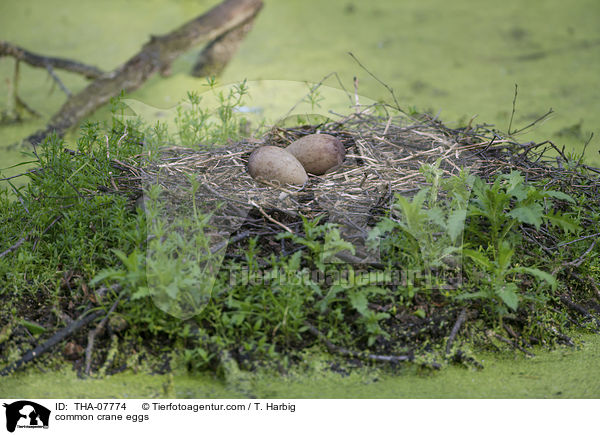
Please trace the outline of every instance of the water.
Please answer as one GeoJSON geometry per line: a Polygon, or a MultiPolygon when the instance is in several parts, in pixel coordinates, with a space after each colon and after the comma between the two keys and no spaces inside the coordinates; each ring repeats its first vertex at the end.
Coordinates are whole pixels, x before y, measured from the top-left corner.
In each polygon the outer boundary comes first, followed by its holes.
{"type": "MultiPolygon", "coordinates": [[[[550,119],[520,137],[523,141],[549,139],[578,151],[591,132],[597,133],[588,150],[588,162],[600,165],[599,140],[600,89],[598,75],[600,68],[600,2],[593,0],[562,1],[558,0],[507,1],[431,0],[379,0],[370,2],[299,0],[282,2],[267,0],[251,32],[220,80],[225,84],[244,80],[281,80],[317,82],[330,72],[337,72],[344,86],[352,90],[352,77],[359,77],[359,93],[374,99],[389,99],[389,92],[358,66],[348,53],[353,52],[367,68],[394,89],[401,105],[431,111],[449,124],[456,125],[477,115],[476,121],[491,123],[506,131],[512,109],[515,82],[520,86],[513,126],[524,126],[551,108],[556,112],[550,119]]],[[[217,3],[213,1],[181,0],[134,0],[125,4],[116,0],[101,2],[66,0],[0,2],[0,37],[40,53],[77,59],[110,70],[129,58],[153,34],[165,33],[217,3]]],[[[6,150],[6,146],[41,127],[65,100],[65,96],[52,82],[45,71],[22,65],[20,96],[43,117],[17,125],[0,127],[0,169],[24,158],[18,149],[6,150]]],[[[170,78],[154,77],[130,96],[152,106],[168,108],[180,101],[188,90],[201,89],[205,80],[187,76],[198,49],[177,60],[170,78]]],[[[14,63],[12,59],[0,58],[0,84],[6,91],[14,63]]],[[[58,72],[64,82],[74,93],[85,86],[86,81],[70,73],[58,72]]],[[[283,95],[274,97],[282,109],[294,104],[283,95]]],[[[6,106],[6,92],[0,92],[0,107],[6,106]]],[[[339,88],[337,80],[332,79],[326,84],[339,88]]],[[[106,117],[106,110],[100,110],[94,117],[106,117]]]]}
{"type": "Polygon", "coordinates": [[[2,380],[0,384],[0,397],[9,398],[239,398],[247,397],[262,398],[600,398],[600,335],[583,336],[581,348],[561,347],[551,351],[535,350],[537,356],[532,358],[510,353],[501,355],[488,353],[478,355],[485,368],[479,371],[456,366],[451,366],[435,372],[422,372],[411,366],[394,375],[373,369],[354,369],[349,375],[330,371],[320,355],[307,356],[305,371],[274,377],[272,373],[260,375],[242,374],[225,382],[211,374],[191,375],[176,370],[175,376],[128,372],[100,379],[80,379],[70,367],[57,372],[40,372],[34,368],[2,380]]]}

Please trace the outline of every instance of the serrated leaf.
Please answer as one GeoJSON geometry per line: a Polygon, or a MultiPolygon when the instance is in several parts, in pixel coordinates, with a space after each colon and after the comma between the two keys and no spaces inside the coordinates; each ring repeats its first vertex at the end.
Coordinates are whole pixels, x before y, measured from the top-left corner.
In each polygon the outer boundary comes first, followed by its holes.
{"type": "Polygon", "coordinates": [[[513,285],[507,285],[503,287],[496,292],[500,298],[507,306],[513,310],[518,309],[519,297],[515,291],[516,287],[513,283],[513,285]]]}
{"type": "Polygon", "coordinates": [[[349,299],[351,306],[355,309],[362,315],[366,315],[368,312],[368,300],[363,292],[354,292],[349,295],[349,299]]]}
{"type": "Polygon", "coordinates": [[[551,191],[545,191],[543,192],[545,196],[551,197],[557,199],[564,200],[573,203],[577,202],[571,196],[563,192],[550,190],[551,191]]]}
{"type": "Polygon", "coordinates": [[[139,287],[138,287],[136,291],[131,295],[131,300],[134,300],[141,299],[150,295],[150,291],[149,291],[148,287],[143,286],[139,287]]]}
{"type": "Polygon", "coordinates": [[[93,286],[102,281],[109,278],[117,279],[119,278],[123,278],[125,275],[123,271],[118,270],[110,268],[111,269],[105,269],[99,272],[89,283],[90,286],[93,286]]]}
{"type": "Polygon", "coordinates": [[[490,269],[492,269],[492,265],[489,259],[482,253],[481,252],[469,249],[464,249],[463,254],[470,258],[477,263],[482,266],[489,270],[490,269]]]}
{"type": "Polygon", "coordinates": [[[447,227],[447,232],[449,236],[453,243],[463,234],[466,215],[466,209],[459,209],[452,212],[448,218],[447,227]]]}
{"type": "Polygon", "coordinates": [[[543,208],[540,204],[535,203],[525,206],[517,207],[509,212],[508,215],[518,220],[519,222],[533,225],[537,228],[539,228],[542,222],[543,208]]]}
{"type": "Polygon", "coordinates": [[[297,251],[290,257],[288,263],[290,270],[298,270],[300,266],[302,251],[297,251]]]}
{"type": "Polygon", "coordinates": [[[545,281],[553,287],[551,288],[555,288],[557,284],[556,278],[552,275],[547,272],[541,270],[536,268],[524,267],[517,267],[512,269],[513,272],[518,273],[525,273],[533,276],[541,280],[545,281]]]}
{"type": "Polygon", "coordinates": [[[562,229],[566,233],[570,232],[575,233],[581,229],[580,225],[573,219],[559,212],[555,212],[544,215],[544,218],[554,225],[562,229]]]}
{"type": "Polygon", "coordinates": [[[123,264],[127,264],[128,260],[128,258],[127,254],[120,250],[116,249],[112,249],[113,252],[123,264]]]}
{"type": "Polygon", "coordinates": [[[498,266],[502,272],[506,271],[509,267],[511,263],[512,256],[514,255],[514,250],[511,246],[507,241],[502,241],[499,246],[497,254],[497,260],[498,266]]]}
{"type": "Polygon", "coordinates": [[[428,217],[430,222],[434,223],[440,227],[445,229],[445,225],[443,211],[438,207],[434,207],[434,208],[427,210],[426,213],[428,217]]]}
{"type": "Polygon", "coordinates": [[[505,190],[507,194],[514,197],[520,201],[526,198],[528,193],[528,189],[524,185],[524,178],[519,171],[511,171],[511,173],[507,175],[500,177],[506,180],[508,185],[507,185],[505,190]]]}

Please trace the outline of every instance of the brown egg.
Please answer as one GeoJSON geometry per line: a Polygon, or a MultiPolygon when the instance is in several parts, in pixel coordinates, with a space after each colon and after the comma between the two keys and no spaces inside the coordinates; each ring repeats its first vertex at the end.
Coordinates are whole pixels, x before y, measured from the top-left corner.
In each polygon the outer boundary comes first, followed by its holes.
{"type": "Polygon", "coordinates": [[[295,141],[285,149],[292,154],[300,161],[306,172],[317,175],[321,175],[338,166],[342,163],[345,157],[345,149],[341,141],[332,135],[324,134],[310,134],[295,141]]]}
{"type": "Polygon", "coordinates": [[[276,146],[262,146],[253,151],[249,158],[248,165],[248,169],[251,176],[255,179],[260,180],[264,180],[282,184],[303,185],[308,179],[306,172],[300,162],[291,154],[284,149],[276,146]]]}

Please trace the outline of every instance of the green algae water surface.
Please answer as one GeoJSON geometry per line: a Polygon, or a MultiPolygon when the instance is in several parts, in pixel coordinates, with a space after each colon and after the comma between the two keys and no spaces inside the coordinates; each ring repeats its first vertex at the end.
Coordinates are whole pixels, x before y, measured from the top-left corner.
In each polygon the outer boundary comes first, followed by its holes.
{"type": "MultiPolygon", "coordinates": [[[[375,74],[394,89],[402,106],[432,111],[452,126],[478,115],[475,121],[491,123],[506,131],[512,109],[514,85],[520,86],[513,126],[524,126],[552,107],[555,113],[548,120],[519,137],[524,141],[550,139],[573,150],[579,150],[592,131],[597,133],[588,149],[588,161],[600,165],[598,120],[600,113],[600,28],[597,24],[600,13],[600,2],[593,0],[562,1],[558,0],[504,1],[383,0],[364,2],[349,0],[294,0],[288,1],[266,0],[254,27],[221,79],[224,84],[244,80],[285,80],[317,82],[328,73],[338,72],[344,85],[352,89],[352,77],[359,77],[359,93],[374,99],[389,99],[389,93],[357,65],[347,52],[352,52],[375,74]]],[[[129,1],[24,0],[19,2],[0,2],[0,38],[43,54],[72,58],[110,70],[132,56],[151,35],[165,33],[213,6],[218,1],[176,0],[129,1]]],[[[66,99],[45,71],[21,65],[20,97],[43,116],[23,123],[0,127],[0,169],[25,158],[18,149],[7,150],[7,146],[42,126],[66,99]]],[[[174,66],[172,76],[165,79],[155,76],[131,96],[147,104],[159,107],[170,107],[182,99],[188,90],[198,88],[204,80],[187,75],[199,49],[182,57],[174,66]]],[[[0,108],[6,108],[8,83],[11,79],[14,63],[11,58],[0,58],[0,108]]],[[[75,93],[86,85],[85,79],[69,73],[59,72],[64,84],[75,93]]],[[[295,103],[281,98],[282,108],[295,103]]]]}
{"type": "Polygon", "coordinates": [[[600,335],[583,336],[582,348],[560,348],[550,351],[536,351],[537,357],[530,358],[517,354],[479,354],[485,369],[475,370],[452,366],[436,372],[421,373],[413,367],[391,374],[372,369],[360,369],[344,374],[330,371],[319,357],[307,362],[308,367],[304,372],[275,376],[271,373],[262,375],[242,374],[223,382],[210,374],[192,376],[183,374],[159,375],[125,373],[98,379],[81,379],[69,368],[58,372],[42,373],[33,368],[26,372],[13,375],[0,383],[0,397],[11,398],[238,398],[246,397],[259,398],[600,398],[600,335]]]}

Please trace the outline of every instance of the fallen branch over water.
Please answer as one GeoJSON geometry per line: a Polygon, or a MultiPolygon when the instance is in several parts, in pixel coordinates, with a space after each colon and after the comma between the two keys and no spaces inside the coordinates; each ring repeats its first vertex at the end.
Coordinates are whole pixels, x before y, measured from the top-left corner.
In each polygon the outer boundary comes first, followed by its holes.
{"type": "Polygon", "coordinates": [[[60,69],[82,75],[88,79],[96,79],[105,73],[99,68],[69,59],[57,57],[46,56],[29,51],[24,48],[5,41],[0,41],[0,57],[5,56],[10,56],[31,66],[46,69],[51,68],[60,69]]]}
{"type": "Polygon", "coordinates": [[[29,136],[25,141],[33,145],[40,144],[52,131],[61,136],[70,128],[75,126],[82,120],[123,91],[130,92],[138,88],[147,80],[156,73],[167,75],[173,62],[181,55],[196,45],[216,40],[215,44],[207,48],[201,67],[209,69],[218,63],[219,72],[235,51],[237,38],[243,38],[249,29],[249,25],[262,6],[262,0],[226,0],[209,11],[165,35],[152,37],[139,52],[122,65],[110,72],[104,73],[99,69],[66,59],[47,57],[32,53],[12,44],[0,41],[0,56],[7,55],[35,66],[47,68],[52,75],[51,68],[55,67],[78,73],[95,80],[80,92],[71,96],[51,119],[46,128],[29,136]],[[216,58],[217,50],[225,46],[234,48],[227,56],[216,58]],[[242,30],[233,32],[237,27],[242,30]]]}
{"type": "MultiPolygon", "coordinates": [[[[119,296],[111,309],[108,313],[103,309],[98,309],[90,313],[87,309],[79,318],[57,332],[51,337],[43,343],[28,351],[22,358],[15,362],[0,370],[0,376],[8,376],[25,364],[33,360],[54,347],[56,345],[61,342],[101,316],[110,314],[114,309],[121,296],[119,296]]],[[[103,287],[96,293],[101,294],[107,292],[108,288],[103,287]]],[[[117,285],[113,285],[110,290],[120,291],[121,287],[117,285]]]]}
{"type": "Polygon", "coordinates": [[[446,354],[449,354],[453,343],[463,323],[465,322],[467,315],[466,309],[463,308],[458,317],[451,332],[446,345],[446,354]]]}
{"type": "Polygon", "coordinates": [[[26,353],[22,358],[6,367],[0,371],[0,376],[6,376],[18,369],[23,365],[29,362],[49,350],[53,347],[97,318],[105,314],[104,310],[98,310],[93,312],[83,315],[78,319],[74,321],[64,328],[60,330],[49,339],[26,353]]]}
{"type": "MultiPolygon", "coordinates": [[[[350,356],[359,359],[378,362],[388,362],[392,363],[412,361],[414,360],[414,356],[410,355],[383,355],[371,354],[364,352],[353,351],[334,344],[321,332],[311,324],[307,322],[304,323],[308,330],[308,331],[324,343],[328,350],[332,353],[344,356],[350,356]]],[[[441,368],[439,364],[434,363],[430,365],[434,368],[441,368]]]]}

